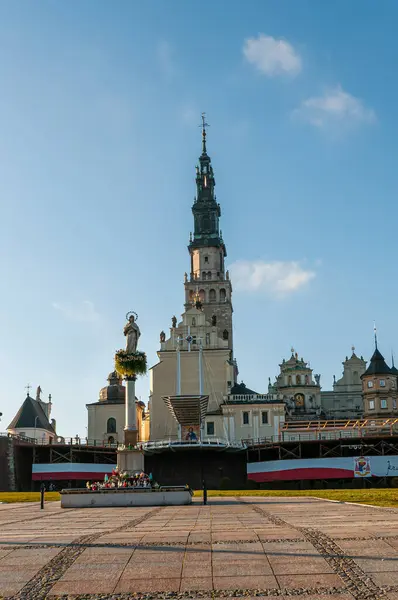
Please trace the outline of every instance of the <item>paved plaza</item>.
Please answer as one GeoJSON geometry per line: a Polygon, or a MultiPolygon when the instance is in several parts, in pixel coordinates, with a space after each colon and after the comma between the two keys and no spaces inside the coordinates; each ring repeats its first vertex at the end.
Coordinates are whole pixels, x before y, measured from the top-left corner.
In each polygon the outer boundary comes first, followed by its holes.
{"type": "Polygon", "coordinates": [[[0,596],[5,597],[39,599],[60,597],[103,598],[227,598],[260,596],[280,599],[297,596],[310,600],[326,597],[330,600],[371,599],[381,598],[398,600],[398,510],[328,502],[311,498],[213,498],[206,507],[197,500],[191,507],[61,509],[59,503],[48,503],[42,512],[37,504],[0,505],[0,596]]]}

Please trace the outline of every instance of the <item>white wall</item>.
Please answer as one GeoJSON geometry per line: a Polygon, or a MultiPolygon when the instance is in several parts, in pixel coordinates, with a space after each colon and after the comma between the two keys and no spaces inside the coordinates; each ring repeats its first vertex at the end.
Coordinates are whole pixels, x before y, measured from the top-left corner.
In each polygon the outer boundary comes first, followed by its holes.
{"type": "Polygon", "coordinates": [[[6,431],[11,434],[19,435],[40,441],[45,441],[47,444],[50,438],[54,439],[56,436],[48,431],[40,428],[13,428],[6,431]]]}

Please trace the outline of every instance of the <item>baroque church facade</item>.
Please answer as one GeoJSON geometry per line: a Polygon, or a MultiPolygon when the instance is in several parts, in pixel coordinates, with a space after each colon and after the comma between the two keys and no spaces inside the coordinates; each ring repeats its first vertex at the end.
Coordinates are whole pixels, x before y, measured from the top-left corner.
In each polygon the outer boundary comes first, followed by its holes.
{"type": "MultiPolygon", "coordinates": [[[[209,400],[202,436],[209,439],[220,438],[234,441],[276,437],[285,421],[297,421],[357,419],[369,414],[386,415],[385,405],[395,414],[397,400],[392,388],[398,372],[373,356],[367,370],[366,361],[352,350],[352,354],[343,361],[343,374],[338,380],[334,376],[333,390],[324,391],[321,387],[321,376],[314,373],[309,364],[292,349],[291,354],[279,364],[279,372],[265,393],[256,392],[238,380],[238,366],[234,355],[232,285],[225,263],[227,252],[220,227],[221,209],[215,194],[215,177],[211,159],[207,152],[206,128],[204,123],[202,130],[202,151],[196,169],[196,194],[192,208],[194,227],[189,239],[189,272],[184,275],[184,311],[179,319],[174,316],[167,334],[161,331],[158,361],[150,368],[150,391],[148,411],[143,403],[136,400],[139,441],[170,439],[176,439],[179,434],[177,423],[164,402],[164,396],[208,394],[209,400]],[[385,379],[391,394],[384,399],[382,386],[385,379]]],[[[108,378],[109,385],[101,389],[98,401],[88,404],[88,438],[116,444],[123,439],[125,387],[117,373],[113,371],[108,378]]]]}
{"type": "Polygon", "coordinates": [[[227,252],[220,228],[221,208],[216,198],[214,172],[206,144],[206,128],[202,128],[202,151],[196,171],[196,194],[192,208],[194,228],[189,240],[190,272],[184,276],[185,309],[179,320],[174,316],[168,334],[161,332],[157,363],[151,368],[149,409],[150,413],[150,440],[176,438],[178,434],[177,424],[168,410],[163,398],[170,395],[191,395],[202,393],[210,395],[203,437],[216,437],[234,440],[276,436],[285,419],[307,420],[331,418],[335,419],[356,417],[363,409],[361,377],[366,368],[366,362],[354,354],[343,363],[343,377],[334,383],[333,391],[322,392],[320,382],[320,375],[314,374],[309,365],[292,350],[291,356],[279,365],[280,371],[273,384],[269,383],[267,393],[258,393],[237,382],[238,368],[234,355],[232,317],[232,285],[225,263],[227,252]],[[199,348],[201,348],[203,381],[200,383],[199,348]],[[180,370],[176,365],[179,352],[180,370]]]}

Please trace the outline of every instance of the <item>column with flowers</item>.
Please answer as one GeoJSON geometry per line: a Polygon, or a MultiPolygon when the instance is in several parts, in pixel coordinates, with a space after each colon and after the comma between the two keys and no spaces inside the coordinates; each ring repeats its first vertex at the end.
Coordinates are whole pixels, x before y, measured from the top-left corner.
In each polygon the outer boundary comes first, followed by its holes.
{"type": "Polygon", "coordinates": [[[115,355],[115,370],[122,376],[126,382],[125,409],[124,448],[132,449],[137,445],[138,437],[135,397],[135,384],[137,376],[146,374],[147,368],[147,361],[146,354],[137,350],[138,341],[141,334],[137,323],[138,315],[134,312],[130,312],[126,314],[127,323],[124,328],[124,334],[126,337],[126,349],[117,351],[115,355]]]}

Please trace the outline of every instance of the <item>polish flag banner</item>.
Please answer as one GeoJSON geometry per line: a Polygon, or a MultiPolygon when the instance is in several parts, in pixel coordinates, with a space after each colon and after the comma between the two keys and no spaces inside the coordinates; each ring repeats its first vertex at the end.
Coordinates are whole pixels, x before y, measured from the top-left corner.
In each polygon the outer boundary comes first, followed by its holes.
{"type": "Polygon", "coordinates": [[[321,479],[344,479],[370,477],[398,477],[398,456],[366,456],[308,459],[295,459],[247,463],[247,475],[249,480],[260,482],[285,481],[321,479]]]}

